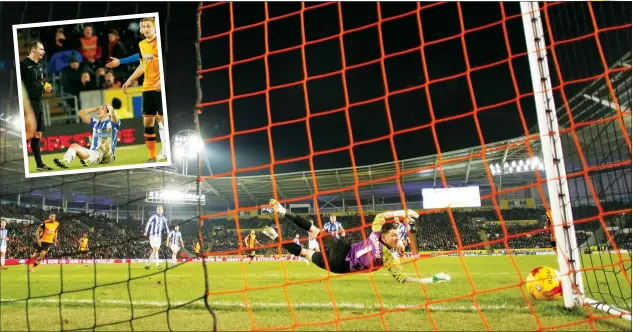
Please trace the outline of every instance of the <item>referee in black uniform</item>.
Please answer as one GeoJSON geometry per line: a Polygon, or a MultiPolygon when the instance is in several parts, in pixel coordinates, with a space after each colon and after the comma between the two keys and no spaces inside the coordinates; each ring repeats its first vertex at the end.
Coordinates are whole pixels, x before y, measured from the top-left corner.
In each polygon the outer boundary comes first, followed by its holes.
{"type": "Polygon", "coordinates": [[[28,43],[29,55],[25,59],[20,62],[20,72],[22,80],[26,89],[23,93],[27,93],[36,119],[36,130],[34,135],[31,139],[31,146],[36,163],[37,170],[42,171],[53,170],[43,163],[41,157],[41,151],[40,142],[44,125],[44,110],[42,104],[42,95],[44,91],[49,92],[53,89],[50,85],[44,86],[43,79],[44,71],[44,67],[42,62],[45,52],[43,44],[39,41],[32,41],[28,43]]]}

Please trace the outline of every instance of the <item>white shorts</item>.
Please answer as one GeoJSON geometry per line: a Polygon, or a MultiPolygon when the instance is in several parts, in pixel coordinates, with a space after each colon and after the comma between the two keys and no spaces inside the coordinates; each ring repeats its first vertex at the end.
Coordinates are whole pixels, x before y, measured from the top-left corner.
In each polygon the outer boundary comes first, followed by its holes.
{"type": "Polygon", "coordinates": [[[96,150],[89,150],[88,155],[89,153],[89,159],[96,159],[95,164],[109,164],[114,162],[114,156],[110,149],[107,153],[104,153],[99,159],[98,156],[99,152],[96,150]]]}
{"type": "Polygon", "coordinates": [[[308,249],[313,250],[319,249],[319,245],[317,240],[310,240],[308,244],[308,249]]]}
{"type": "Polygon", "coordinates": [[[171,246],[170,248],[172,252],[177,252],[181,249],[177,246],[171,246]]]}
{"type": "Polygon", "coordinates": [[[161,242],[161,237],[159,236],[150,236],[149,239],[150,244],[151,248],[160,248],[161,242]]]}
{"type": "Polygon", "coordinates": [[[2,253],[6,253],[6,245],[2,245],[4,246],[0,246],[0,252],[2,253]]]}

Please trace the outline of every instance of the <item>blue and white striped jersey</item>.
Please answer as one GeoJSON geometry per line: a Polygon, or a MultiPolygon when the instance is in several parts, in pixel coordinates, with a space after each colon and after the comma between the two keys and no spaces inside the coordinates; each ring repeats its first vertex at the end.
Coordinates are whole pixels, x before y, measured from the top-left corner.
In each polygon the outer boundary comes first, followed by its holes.
{"type": "Polygon", "coordinates": [[[97,149],[99,140],[108,137],[108,133],[107,129],[110,128],[112,132],[112,139],[111,143],[112,149],[112,153],[114,154],[116,149],[120,128],[121,120],[117,123],[115,123],[110,119],[99,121],[92,118],[90,124],[91,129],[92,127],[92,140],[90,148],[92,151],[97,149]]]}
{"type": "Polygon", "coordinates": [[[170,241],[169,245],[179,247],[180,245],[181,234],[179,231],[175,231],[175,230],[170,232],[170,241]]]}
{"type": "Polygon", "coordinates": [[[400,223],[397,229],[397,231],[399,239],[404,241],[405,240],[407,239],[407,228],[404,224],[400,223]]]}
{"type": "Polygon", "coordinates": [[[155,214],[148,220],[145,230],[145,235],[156,236],[161,236],[163,232],[169,233],[169,228],[167,222],[167,217],[155,214]]]}
{"type": "Polygon", "coordinates": [[[330,233],[335,236],[336,236],[337,240],[341,236],[338,234],[338,230],[344,230],[341,223],[338,221],[333,222],[333,223],[328,221],[324,226],[323,231],[330,233]]]}
{"type": "Polygon", "coordinates": [[[1,230],[0,228],[0,247],[6,247],[7,245],[8,234],[8,230],[6,228],[2,228],[1,230]]]}

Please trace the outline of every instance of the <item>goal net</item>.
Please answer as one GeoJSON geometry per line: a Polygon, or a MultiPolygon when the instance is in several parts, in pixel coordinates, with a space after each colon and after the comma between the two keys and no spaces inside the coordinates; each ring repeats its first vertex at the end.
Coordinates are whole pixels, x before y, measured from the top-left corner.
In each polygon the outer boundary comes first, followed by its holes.
{"type": "MultiPolygon", "coordinates": [[[[358,217],[346,219],[350,239],[365,239],[374,214],[383,209],[423,208],[412,248],[411,271],[419,275],[431,271],[422,256],[458,256],[457,270],[466,286],[461,292],[446,291],[439,297],[433,288],[422,288],[419,301],[391,304],[388,299],[396,290],[381,288],[372,276],[365,280],[376,308],[348,314],[349,297],[337,294],[339,283],[333,274],[310,282],[325,282],[318,295],[336,314],[316,319],[302,313],[305,304],[292,299],[293,273],[282,268],[285,283],[278,285],[277,305],[289,308],[289,318],[271,323],[262,311],[248,310],[251,329],[291,329],[317,325],[341,328],[354,326],[399,329],[398,321],[409,322],[411,311],[421,313],[424,323],[406,328],[488,329],[492,328],[599,329],[606,319],[630,319],[631,302],[630,259],[631,182],[630,103],[631,96],[630,31],[630,4],[597,3],[499,4],[377,4],[357,5],[333,3],[296,5],[216,3],[199,7],[199,129],[210,149],[230,152],[231,164],[214,175],[201,173],[200,179],[211,182],[231,176],[226,184],[237,234],[248,212],[265,205],[268,195],[286,204],[286,208],[305,205],[320,228],[329,221],[329,212],[356,213],[358,217]],[[536,260],[531,264],[552,266],[560,271],[564,297],[556,306],[575,308],[572,314],[557,311],[555,320],[545,317],[552,304],[533,301],[525,291],[525,255],[553,255],[552,241],[556,241],[556,258],[536,260]],[[511,280],[485,286],[468,256],[481,254],[504,255],[511,280]],[[525,325],[512,314],[513,324],[505,326],[491,303],[523,304],[531,319],[525,325]],[[451,326],[438,310],[468,311],[468,326],[451,326]],[[350,169],[320,172],[334,159],[350,169]],[[493,301],[499,295],[514,292],[517,302],[493,301]],[[299,192],[287,192],[291,179],[306,187],[299,192]],[[304,167],[294,178],[281,170],[304,167]],[[468,195],[468,185],[478,186],[476,199],[468,195]],[[389,165],[377,165],[381,155],[388,155],[389,165]],[[257,181],[256,174],[266,174],[267,181],[257,181]],[[354,18],[360,12],[373,19],[354,18]],[[411,156],[433,156],[410,161],[411,156]],[[550,213],[551,226],[542,218],[550,213]]],[[[269,222],[289,241],[296,230],[275,218],[269,222]]],[[[251,279],[244,275],[244,287],[233,291],[255,294],[260,288],[247,286],[251,279]]]]}

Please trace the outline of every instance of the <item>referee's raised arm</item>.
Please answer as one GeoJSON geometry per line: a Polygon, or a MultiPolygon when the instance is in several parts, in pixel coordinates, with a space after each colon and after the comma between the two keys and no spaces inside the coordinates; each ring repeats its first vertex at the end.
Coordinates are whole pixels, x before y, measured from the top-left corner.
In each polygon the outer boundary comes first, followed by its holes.
{"type": "Polygon", "coordinates": [[[20,73],[24,89],[23,94],[27,94],[36,120],[36,129],[34,134],[30,141],[38,172],[39,171],[47,171],[52,169],[43,163],[41,157],[41,152],[40,141],[42,136],[42,132],[44,128],[44,109],[42,105],[42,95],[44,91],[49,92],[53,89],[50,84],[45,84],[42,82],[44,74],[44,62],[43,58],[45,54],[44,45],[39,41],[35,40],[28,43],[29,54],[25,59],[20,62],[20,73]]]}

